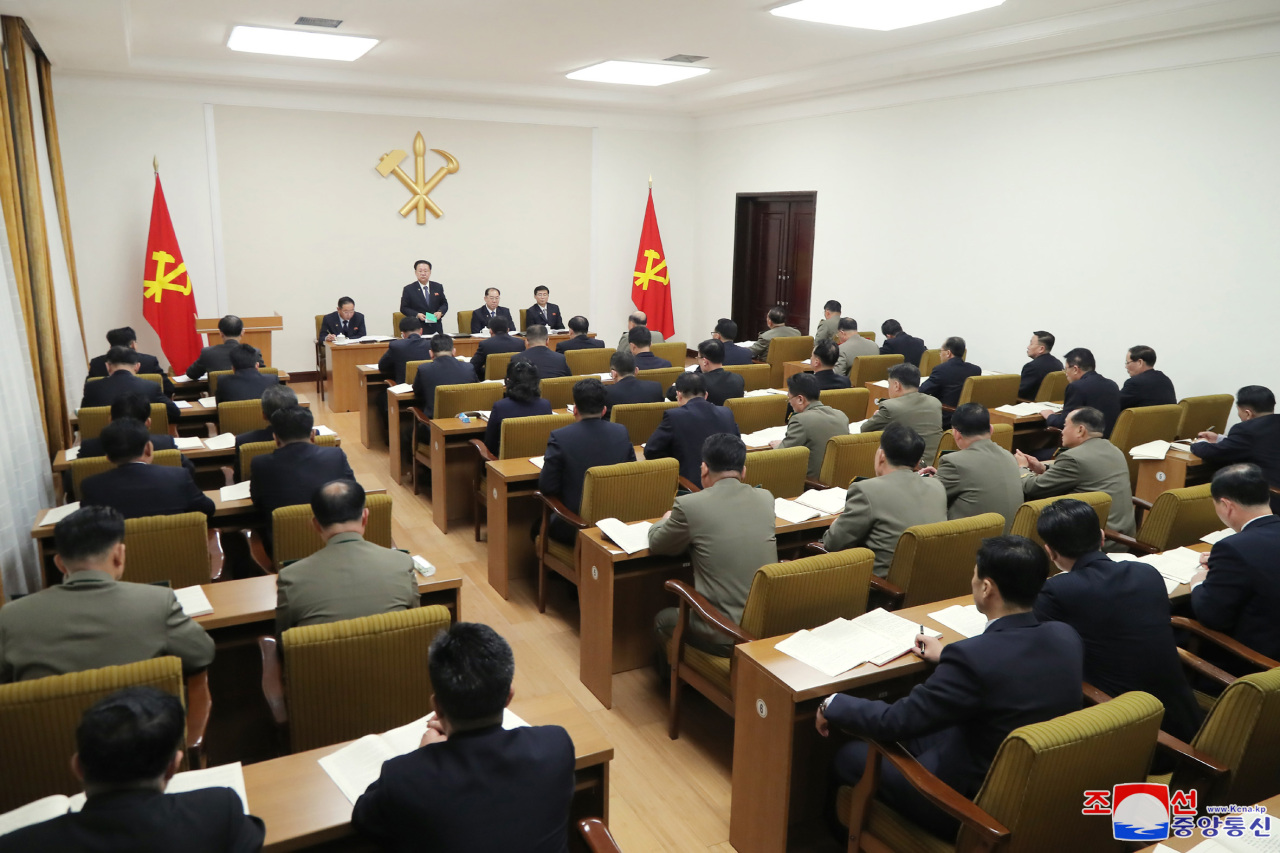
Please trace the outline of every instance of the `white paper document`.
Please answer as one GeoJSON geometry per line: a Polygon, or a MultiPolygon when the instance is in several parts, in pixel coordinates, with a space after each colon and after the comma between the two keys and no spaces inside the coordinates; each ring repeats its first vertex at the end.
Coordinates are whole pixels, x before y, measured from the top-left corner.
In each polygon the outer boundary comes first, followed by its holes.
{"type": "MultiPolygon", "coordinates": [[[[1205,839],[1191,849],[1189,853],[1280,853],[1280,836],[1273,824],[1269,838],[1249,835],[1234,838],[1221,832],[1217,837],[1205,839]]],[[[1254,819],[1258,815],[1245,815],[1247,821],[1254,819]]],[[[1165,846],[1165,849],[1173,853],[1173,849],[1165,846]]]]}
{"type": "Polygon", "coordinates": [[[165,792],[172,794],[216,787],[228,787],[235,791],[241,801],[245,814],[249,814],[249,810],[242,766],[240,761],[209,768],[192,770],[176,774],[172,777],[166,787],[165,792]]]}
{"type": "Polygon", "coordinates": [[[653,523],[645,521],[627,524],[615,518],[606,518],[599,521],[596,526],[612,541],[630,555],[648,548],[648,532],[653,523]]]}
{"type": "Polygon", "coordinates": [[[193,381],[188,377],[184,374],[181,374],[171,377],[171,381],[175,384],[184,384],[193,381]]]}
{"type": "Polygon", "coordinates": [[[197,450],[202,449],[206,446],[200,437],[178,437],[174,439],[177,449],[182,450],[197,450]]]}
{"type": "Polygon", "coordinates": [[[213,450],[223,450],[235,448],[235,434],[230,432],[225,432],[204,441],[205,446],[213,450]]]}
{"type": "Polygon", "coordinates": [[[73,811],[79,811],[84,801],[84,795],[80,794],[73,798],[59,793],[39,799],[0,815],[0,836],[25,827],[46,821],[73,811]]]}
{"type": "Polygon", "coordinates": [[[1164,577],[1182,583],[1188,583],[1193,575],[1200,570],[1200,553],[1186,548],[1182,547],[1157,554],[1138,557],[1130,557],[1131,561],[1146,563],[1156,568],[1164,577]]]}
{"type": "Polygon", "coordinates": [[[746,435],[741,436],[744,443],[747,447],[763,447],[768,445],[774,441],[781,441],[785,436],[788,428],[784,425],[766,428],[746,435]]]}
{"type": "Polygon", "coordinates": [[[314,434],[321,436],[336,436],[337,434],[334,430],[327,426],[323,425],[316,425],[314,428],[314,434]]]}
{"type": "Polygon", "coordinates": [[[198,585],[174,590],[175,595],[186,616],[193,618],[213,613],[213,608],[202,588],[198,585]]]}
{"type": "Polygon", "coordinates": [[[698,369],[699,365],[695,363],[685,367],[685,373],[692,373],[698,369]]]}
{"type": "Polygon", "coordinates": [[[198,401],[203,408],[217,408],[217,402],[216,397],[201,397],[198,401]]]}
{"type": "Polygon", "coordinates": [[[1036,415],[1047,409],[1056,412],[1060,412],[1063,404],[1046,402],[1024,402],[996,407],[997,411],[1017,417],[1036,415]]]}
{"type": "Polygon", "coordinates": [[[988,621],[986,617],[978,611],[976,605],[952,605],[939,611],[928,613],[929,617],[965,637],[974,637],[984,632],[988,621]]]}
{"type": "Polygon", "coordinates": [[[537,456],[529,458],[530,463],[534,465],[537,469],[542,469],[544,464],[545,460],[544,456],[537,456]]]}
{"type": "Polygon", "coordinates": [[[850,422],[848,430],[849,434],[860,434],[862,430],[862,426],[868,419],[850,422]]]}
{"type": "Polygon", "coordinates": [[[734,343],[738,346],[745,348],[749,348],[756,342],[752,341],[738,341],[734,343]]]}
{"type": "Polygon", "coordinates": [[[1171,446],[1170,442],[1158,439],[1132,447],[1129,452],[1130,457],[1135,460],[1164,460],[1171,446]]]}
{"type": "Polygon", "coordinates": [[[174,401],[174,405],[180,409],[188,409],[192,408],[191,402],[183,400],[174,401]]]}
{"type": "Polygon", "coordinates": [[[611,373],[607,372],[603,373],[595,374],[601,381],[609,381],[611,378],[611,373]]]}
{"type": "Polygon", "coordinates": [[[379,370],[377,363],[371,364],[364,364],[358,366],[368,370],[379,370]]]}
{"type": "MultiPolygon", "coordinates": [[[[802,630],[776,645],[776,649],[831,677],[838,675],[866,662],[881,665],[911,651],[919,632],[919,625],[888,612],[880,607],[852,620],[838,619],[813,630],[802,630]]],[[[939,632],[926,628],[926,633],[931,636],[941,636],[939,632]]]]}
{"type": "Polygon", "coordinates": [[[78,458],[81,449],[80,445],[76,445],[65,450],[65,459],[68,461],[72,461],[78,458]]]}
{"type": "Polygon", "coordinates": [[[847,498],[847,490],[838,488],[830,488],[826,489],[813,489],[807,490],[794,500],[798,503],[817,509],[823,514],[835,514],[842,511],[847,498]]]}
{"type": "Polygon", "coordinates": [[[219,491],[220,500],[225,503],[240,500],[246,500],[251,498],[251,490],[250,492],[251,481],[247,480],[230,486],[221,487],[219,491]]]}
{"type": "Polygon", "coordinates": [[[1201,537],[1200,541],[1209,544],[1213,545],[1234,534],[1235,531],[1229,528],[1226,528],[1221,530],[1213,532],[1201,537]]]}
{"type": "Polygon", "coordinates": [[[791,523],[799,523],[816,517],[822,514],[817,509],[782,498],[775,498],[775,516],[791,523]]]}
{"type": "Polygon", "coordinates": [[[393,393],[397,394],[410,392],[413,390],[413,386],[407,383],[402,383],[390,387],[388,390],[393,393]]]}
{"type": "MultiPolygon", "coordinates": [[[[481,380],[480,384],[505,384],[505,380],[501,379],[493,379],[491,380],[487,379],[485,380],[481,380]]],[[[606,378],[609,374],[605,374],[606,378]]]]}
{"type": "Polygon", "coordinates": [[[54,524],[78,510],[81,504],[77,501],[53,508],[44,516],[41,525],[49,525],[54,524]]]}
{"type": "Polygon", "coordinates": [[[769,389],[759,389],[745,392],[743,396],[748,397],[786,396],[787,392],[781,389],[767,388],[769,389]]]}

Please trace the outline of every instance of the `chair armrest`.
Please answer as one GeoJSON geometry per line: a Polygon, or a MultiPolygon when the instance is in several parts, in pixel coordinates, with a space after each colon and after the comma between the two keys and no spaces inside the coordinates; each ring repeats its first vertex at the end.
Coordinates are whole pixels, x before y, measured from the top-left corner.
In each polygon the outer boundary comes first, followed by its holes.
{"type": "Polygon", "coordinates": [[[701,486],[694,483],[681,475],[679,478],[679,485],[691,492],[696,492],[701,491],[701,486]]]}
{"type": "Polygon", "coordinates": [[[1225,776],[1232,770],[1212,756],[1189,745],[1163,731],[1159,731],[1157,741],[1158,748],[1173,754],[1180,764],[1187,765],[1189,772],[1212,781],[1225,776]]]}
{"type": "Polygon", "coordinates": [[[285,699],[279,648],[276,638],[267,636],[258,637],[258,643],[262,656],[263,671],[262,682],[263,693],[276,724],[282,726],[288,723],[288,714],[285,699]]]}
{"type": "Polygon", "coordinates": [[[543,494],[536,490],[533,496],[543,504],[545,509],[548,509],[579,530],[586,529],[592,526],[587,521],[564,505],[559,498],[543,494]]]}
{"type": "Polygon", "coordinates": [[[599,818],[589,818],[577,821],[578,829],[587,846],[591,853],[622,853],[605,824],[599,818]]]}
{"type": "Polygon", "coordinates": [[[497,461],[498,457],[493,454],[488,448],[484,441],[480,439],[471,439],[469,443],[478,451],[482,462],[497,461]]]}
{"type": "Polygon", "coordinates": [[[954,413],[957,407],[950,406],[946,404],[942,404],[942,409],[944,413],[954,413]]]}
{"type": "Polygon", "coordinates": [[[1089,704],[1094,705],[1102,704],[1111,700],[1113,697],[1087,682],[1082,682],[1082,692],[1085,699],[1089,704]]]}
{"type": "Polygon", "coordinates": [[[1225,687],[1234,681],[1236,677],[1209,663],[1193,653],[1179,647],[1177,651],[1182,664],[1193,671],[1225,687]]]}
{"type": "Polygon", "coordinates": [[[815,542],[811,542],[804,546],[804,550],[812,554],[818,555],[830,553],[820,540],[815,542]]]}
{"type": "Polygon", "coordinates": [[[878,592],[890,598],[892,602],[895,606],[900,606],[905,597],[905,590],[886,579],[878,577],[873,574],[870,578],[870,589],[878,592]]]}
{"type": "Polygon", "coordinates": [[[211,712],[212,701],[208,683],[207,669],[186,678],[187,710],[187,748],[192,760],[192,767],[206,767],[207,758],[204,747],[204,738],[211,712]]]}
{"type": "Polygon", "coordinates": [[[756,638],[731,621],[702,595],[689,585],[679,580],[672,579],[665,582],[664,588],[679,597],[682,608],[686,605],[694,610],[708,623],[732,637],[739,643],[754,641],[756,638]]]}
{"type": "Polygon", "coordinates": [[[1153,506],[1153,502],[1136,497],[1132,497],[1133,506],[1146,510],[1150,510],[1153,506]]]}
{"type": "Polygon", "coordinates": [[[1159,550],[1146,545],[1139,542],[1134,538],[1110,529],[1104,529],[1103,534],[1106,540],[1117,542],[1127,547],[1132,550],[1137,551],[1143,554],[1150,554],[1157,553],[1159,550]]]}
{"type": "Polygon", "coordinates": [[[1257,652],[1225,634],[1208,628],[1196,620],[1185,617],[1173,616],[1171,622],[1174,627],[1189,631],[1197,636],[1209,641],[1262,670],[1269,670],[1280,666],[1279,662],[1257,652]]]}
{"type": "Polygon", "coordinates": [[[825,489],[830,487],[827,484],[823,483],[819,480],[806,477],[805,482],[806,487],[813,489],[825,489]]]}
{"type": "Polygon", "coordinates": [[[429,425],[431,420],[425,413],[423,410],[416,406],[412,406],[408,409],[413,415],[416,422],[422,423],[424,425],[429,425]]]}

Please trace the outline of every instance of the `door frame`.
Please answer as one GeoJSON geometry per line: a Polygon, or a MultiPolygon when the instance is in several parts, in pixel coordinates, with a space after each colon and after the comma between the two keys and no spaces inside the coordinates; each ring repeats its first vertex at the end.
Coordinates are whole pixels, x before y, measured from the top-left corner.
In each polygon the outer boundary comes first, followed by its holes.
{"type": "Polygon", "coordinates": [[[739,325],[739,340],[745,340],[744,331],[747,327],[747,318],[749,299],[747,276],[749,263],[749,248],[747,240],[750,224],[749,211],[753,203],[809,201],[813,203],[816,218],[817,191],[786,191],[788,192],[737,193],[735,197],[735,218],[731,302],[730,317],[739,325]]]}

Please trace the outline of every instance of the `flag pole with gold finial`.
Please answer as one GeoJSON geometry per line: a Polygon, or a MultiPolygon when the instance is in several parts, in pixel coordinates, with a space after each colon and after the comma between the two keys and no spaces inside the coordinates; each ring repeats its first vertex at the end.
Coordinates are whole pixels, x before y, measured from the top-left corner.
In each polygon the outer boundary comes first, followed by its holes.
{"type": "Polygon", "coordinates": [[[158,174],[158,157],[155,155],[153,155],[153,172],[158,174]]]}

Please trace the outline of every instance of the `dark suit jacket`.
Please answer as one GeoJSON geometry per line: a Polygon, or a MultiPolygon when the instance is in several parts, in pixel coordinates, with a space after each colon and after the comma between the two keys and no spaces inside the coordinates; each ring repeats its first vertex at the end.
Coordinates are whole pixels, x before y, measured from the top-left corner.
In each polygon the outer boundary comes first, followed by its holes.
{"type": "MultiPolygon", "coordinates": [[[[743,397],[745,392],[745,381],[742,376],[726,371],[721,368],[704,373],[698,368],[694,372],[702,376],[707,393],[707,400],[715,405],[723,405],[727,399],[743,397]]],[[[673,401],[677,398],[674,384],[667,389],[666,399],[673,401]]]]}
{"type": "Polygon", "coordinates": [[[273,429],[269,424],[263,428],[240,434],[236,436],[236,453],[232,465],[237,482],[244,480],[244,474],[240,469],[240,459],[239,448],[244,444],[263,442],[274,442],[275,438],[273,429]]]}
{"type": "Polygon", "coordinates": [[[918,367],[921,358],[927,346],[921,339],[911,336],[904,331],[891,338],[886,338],[880,349],[880,354],[899,354],[903,355],[905,363],[909,363],[918,367]]]}
{"type": "Polygon", "coordinates": [[[626,427],[600,418],[587,418],[551,432],[538,483],[538,489],[546,494],[556,496],[572,511],[579,512],[586,473],[590,467],[636,461],[635,453],[626,427]]]}
{"type": "Polygon", "coordinates": [[[335,479],[356,479],[341,448],[319,446],[306,441],[289,443],[277,448],[274,452],[256,457],[252,460],[250,472],[252,503],[266,524],[266,529],[269,533],[272,512],[279,507],[310,503],[312,495],[318,487],[335,479]]]}
{"type": "Polygon", "coordinates": [[[177,424],[181,411],[162,391],[160,386],[149,380],[140,378],[128,370],[119,370],[105,378],[91,382],[86,382],[80,408],[110,406],[117,398],[131,394],[140,394],[151,403],[161,403],[165,404],[170,424],[177,424]]]}
{"type": "MultiPolygon", "coordinates": [[[[1216,443],[1198,441],[1192,444],[1192,452],[1216,467],[1243,462],[1251,462],[1259,466],[1272,489],[1280,489],[1280,415],[1271,414],[1256,416],[1250,420],[1238,423],[1216,443]]],[[[1280,496],[1273,493],[1271,503],[1273,511],[1280,511],[1280,496]]]]}
{"type": "Polygon", "coordinates": [[[1044,353],[1031,360],[1022,368],[1018,396],[1025,400],[1034,400],[1038,394],[1043,380],[1049,373],[1062,370],[1063,366],[1061,361],[1049,353],[1044,353]]]}
{"type": "MultiPolygon", "coordinates": [[[[240,345],[240,341],[225,341],[220,344],[203,348],[199,357],[186,369],[186,375],[191,379],[197,379],[211,371],[224,370],[232,370],[230,352],[240,345]]],[[[264,362],[260,351],[255,350],[258,356],[257,367],[266,366],[264,362]]]]}
{"type": "Polygon", "coordinates": [[[1065,425],[1066,416],[1076,408],[1092,407],[1101,411],[1105,419],[1106,429],[1104,437],[1109,437],[1121,410],[1119,389],[1115,382],[1099,375],[1094,371],[1089,371],[1066,387],[1063,411],[1046,418],[1047,425],[1061,429],[1065,425]]]}
{"type": "Polygon", "coordinates": [[[482,381],[485,377],[485,367],[488,354],[508,352],[514,353],[523,352],[525,348],[524,339],[508,334],[487,337],[481,341],[470,361],[475,370],[477,375],[482,381]]]}
{"type": "Polygon", "coordinates": [[[904,698],[892,703],[837,695],[829,704],[825,715],[834,726],[878,740],[897,741],[918,738],[914,753],[922,765],[967,798],[975,796],[1002,741],[1014,728],[1049,720],[1081,708],[1083,646],[1074,629],[1059,622],[1040,623],[1031,612],[1008,615],[989,625],[983,634],[947,645],[934,672],[904,698]]]}
{"type": "Polygon", "coordinates": [[[920,392],[935,397],[945,406],[956,407],[958,403],[965,381],[971,376],[981,375],[981,368],[977,365],[969,363],[958,358],[952,358],[938,364],[919,388],[920,392]]]}
{"type": "Polygon", "coordinates": [[[1195,618],[1210,628],[1227,633],[1248,647],[1271,658],[1280,658],[1280,574],[1277,570],[1276,555],[1280,553],[1280,516],[1265,516],[1251,522],[1241,531],[1215,544],[1210,553],[1207,578],[1192,591],[1191,601],[1195,618]]]}
{"type": "Polygon", "coordinates": [[[554,413],[550,401],[540,397],[526,402],[520,402],[508,397],[504,397],[495,403],[486,426],[485,443],[492,454],[496,455],[500,452],[501,425],[504,419],[545,415],[554,413]]]}
{"type": "Polygon", "coordinates": [[[848,376],[844,376],[837,373],[832,369],[826,369],[813,371],[813,376],[818,382],[820,391],[827,390],[845,389],[851,387],[851,382],[848,376]]]}
{"type": "Polygon", "coordinates": [[[635,354],[635,365],[637,370],[659,369],[672,367],[671,361],[654,356],[649,350],[635,354]]]}
{"type": "Polygon", "coordinates": [[[438,851],[442,853],[505,853],[518,850],[530,853],[565,853],[568,849],[569,810],[574,788],[575,750],[567,732],[558,726],[520,727],[508,731],[496,726],[452,735],[447,741],[430,745],[384,762],[380,776],[355,803],[351,819],[356,829],[389,851],[438,851]]]}
{"type": "Polygon", "coordinates": [[[606,386],[606,403],[611,409],[620,404],[633,404],[662,402],[663,398],[662,390],[659,383],[647,380],[641,380],[634,376],[625,376],[620,378],[618,382],[606,386]]]}
{"type": "Polygon", "coordinates": [[[216,399],[217,403],[261,399],[263,392],[269,387],[280,384],[277,375],[259,373],[257,369],[252,369],[239,370],[228,376],[220,377],[217,384],[216,399]]]}
{"type": "Polygon", "coordinates": [[[1166,706],[1162,727],[1175,737],[1189,742],[1199,728],[1202,716],[1181,665],[1170,620],[1170,605],[1163,580],[1152,566],[1135,562],[1115,562],[1100,551],[1082,556],[1070,571],[1058,574],[1046,580],[1033,609],[1040,621],[1062,621],[1076,630],[1084,643],[1084,680],[1114,697],[1134,689],[1151,693],[1166,706]]]}
{"type": "Polygon", "coordinates": [[[1162,371],[1152,369],[1130,377],[1124,384],[1120,392],[1120,405],[1122,409],[1148,406],[1177,404],[1177,397],[1172,382],[1162,371]]]}
{"type": "Polygon", "coordinates": [[[443,354],[438,356],[430,363],[419,367],[413,386],[417,405],[429,417],[434,417],[434,402],[435,390],[438,386],[472,383],[477,381],[476,372],[469,362],[461,361],[451,355],[443,354]]]}
{"type": "Polygon", "coordinates": [[[724,344],[724,365],[747,365],[753,363],[753,359],[749,348],[739,346],[735,343],[729,342],[724,344]]]}
{"type": "Polygon", "coordinates": [[[532,346],[512,357],[512,361],[527,361],[536,367],[540,379],[564,377],[571,375],[565,356],[552,350],[545,346],[532,346]]]}
{"type": "Polygon", "coordinates": [[[184,468],[137,463],[129,463],[83,480],[81,488],[81,504],[86,505],[110,506],[119,511],[126,519],[150,516],[179,514],[189,512],[202,512],[211,518],[215,510],[214,502],[202,493],[190,472],[184,468]]]}
{"type": "Polygon", "coordinates": [[[575,335],[567,340],[559,342],[556,346],[556,352],[563,353],[573,350],[595,348],[604,348],[604,343],[602,340],[591,338],[585,335],[575,335]]]}
{"type": "Polygon", "coordinates": [[[680,463],[680,475],[696,484],[701,482],[700,468],[702,460],[702,446],[706,438],[717,433],[740,434],[732,412],[700,398],[693,398],[683,405],[664,412],[663,419],[645,444],[645,459],[675,458],[680,463]]]}
{"type": "Polygon", "coordinates": [[[406,338],[392,340],[389,344],[388,349],[379,360],[378,365],[380,373],[389,379],[393,379],[397,385],[405,382],[407,363],[411,361],[430,360],[432,356],[429,338],[415,333],[406,338]]]}
{"type": "Polygon", "coordinates": [[[403,315],[416,317],[420,313],[426,315],[428,319],[423,332],[428,335],[442,331],[441,324],[431,316],[437,311],[441,313],[441,320],[447,315],[448,303],[442,284],[430,280],[427,289],[428,296],[424,298],[422,285],[416,280],[404,286],[399,310],[403,315]]]}
{"type": "Polygon", "coordinates": [[[566,328],[561,312],[557,304],[548,302],[545,311],[535,303],[526,312],[525,323],[526,327],[538,324],[545,325],[550,329],[559,329],[566,328]]]}
{"type": "Polygon", "coordinates": [[[337,336],[343,334],[350,339],[363,337],[368,334],[368,330],[363,313],[355,312],[347,324],[347,331],[343,333],[342,322],[339,312],[335,311],[324,316],[319,339],[323,341],[330,334],[337,336]]]}
{"type": "Polygon", "coordinates": [[[262,848],[265,832],[261,819],[244,814],[240,798],[230,788],[210,788],[175,794],[163,794],[157,791],[132,790],[103,793],[91,797],[79,813],[71,813],[0,836],[0,853],[41,850],[65,853],[105,853],[117,851],[135,853],[168,853],[179,850],[189,853],[254,853],[262,848]]]}
{"type": "Polygon", "coordinates": [[[472,312],[470,334],[475,334],[488,327],[490,320],[496,316],[506,317],[512,331],[521,331],[506,307],[500,306],[495,310],[491,312],[485,304],[472,312]]]}
{"type": "MultiPolygon", "coordinates": [[[[105,455],[105,451],[102,446],[101,438],[93,438],[82,441],[78,458],[100,457],[105,455]]],[[[174,438],[169,435],[152,434],[150,438],[154,451],[177,449],[174,438]]],[[[185,454],[182,458],[182,466],[190,472],[194,478],[195,472],[194,464],[185,454]]],[[[65,471],[65,484],[70,484],[70,471],[65,471]]]]}
{"type": "MultiPolygon", "coordinates": [[[[158,374],[162,376],[163,388],[163,393],[171,396],[175,390],[173,384],[155,356],[138,352],[136,356],[140,365],[139,373],[152,374],[158,374]]],[[[106,354],[92,358],[89,364],[88,377],[105,377],[109,375],[106,360],[106,354]]]]}

